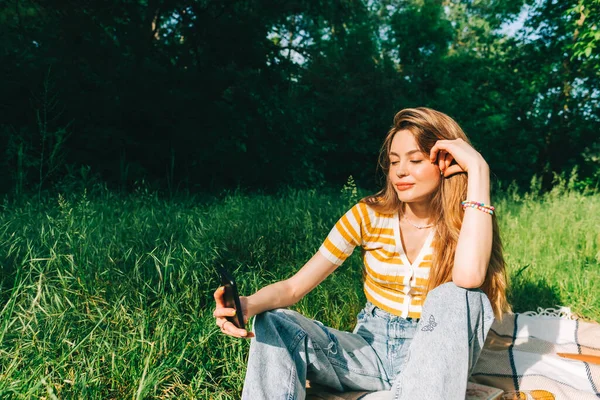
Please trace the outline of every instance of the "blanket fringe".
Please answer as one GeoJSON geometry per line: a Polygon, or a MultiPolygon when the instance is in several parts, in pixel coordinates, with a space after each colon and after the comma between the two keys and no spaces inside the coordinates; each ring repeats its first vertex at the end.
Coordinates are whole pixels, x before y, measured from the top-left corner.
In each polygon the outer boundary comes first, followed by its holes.
{"type": "Polygon", "coordinates": [[[531,311],[523,312],[522,315],[532,316],[536,316],[561,319],[577,320],[578,316],[572,313],[570,307],[565,307],[561,306],[558,308],[546,308],[538,307],[536,311],[531,311]]]}

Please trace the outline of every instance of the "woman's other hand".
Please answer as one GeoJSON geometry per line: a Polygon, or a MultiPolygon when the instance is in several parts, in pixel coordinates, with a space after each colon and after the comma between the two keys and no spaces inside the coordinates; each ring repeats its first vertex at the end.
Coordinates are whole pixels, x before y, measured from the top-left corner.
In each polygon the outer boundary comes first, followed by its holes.
{"type": "MultiPolygon", "coordinates": [[[[221,332],[227,335],[240,338],[249,338],[254,337],[254,334],[244,329],[239,328],[233,323],[226,318],[236,316],[236,310],[233,308],[227,308],[223,299],[224,293],[224,287],[219,287],[214,293],[214,297],[216,305],[213,315],[215,318],[216,325],[220,328],[221,332]]],[[[248,309],[248,301],[246,297],[240,295],[240,302],[245,324],[249,321],[248,309]]]]}
{"type": "Polygon", "coordinates": [[[438,140],[435,145],[431,148],[430,155],[430,162],[437,163],[440,169],[443,173],[444,177],[448,177],[457,173],[467,172],[489,167],[483,157],[467,142],[460,138],[453,140],[438,140]],[[457,164],[452,164],[453,159],[457,164]]]}

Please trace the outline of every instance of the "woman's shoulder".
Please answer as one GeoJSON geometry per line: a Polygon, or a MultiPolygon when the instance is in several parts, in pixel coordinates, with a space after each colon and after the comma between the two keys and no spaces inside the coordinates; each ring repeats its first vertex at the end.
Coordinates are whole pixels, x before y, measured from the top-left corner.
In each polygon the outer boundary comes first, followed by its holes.
{"type": "Polygon", "coordinates": [[[364,198],[359,201],[359,204],[364,204],[364,207],[372,213],[379,216],[388,217],[396,215],[397,210],[393,209],[390,209],[390,207],[382,196],[370,196],[364,198]]]}
{"type": "Polygon", "coordinates": [[[382,219],[392,218],[395,216],[395,212],[391,212],[382,208],[378,203],[370,201],[367,199],[361,199],[352,209],[353,211],[357,211],[363,218],[368,216],[370,220],[384,218],[382,219]]]}

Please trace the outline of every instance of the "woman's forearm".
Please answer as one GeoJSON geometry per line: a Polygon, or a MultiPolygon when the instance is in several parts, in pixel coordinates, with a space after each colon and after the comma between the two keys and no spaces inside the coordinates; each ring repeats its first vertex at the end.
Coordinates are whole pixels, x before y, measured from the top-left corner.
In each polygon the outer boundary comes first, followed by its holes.
{"type": "Polygon", "coordinates": [[[282,308],[291,306],[299,301],[319,284],[337,268],[338,266],[322,255],[318,250],[313,257],[295,274],[290,278],[267,286],[261,289],[254,294],[246,298],[248,303],[248,318],[260,313],[277,308],[282,308]]]}
{"type": "Polygon", "coordinates": [[[287,280],[283,280],[266,286],[247,298],[248,306],[248,318],[266,311],[278,308],[288,307],[296,303],[299,300],[295,298],[287,280]]]}
{"type": "MultiPolygon", "coordinates": [[[[466,208],[458,240],[453,271],[453,282],[459,286],[470,288],[480,287],[484,282],[491,254],[493,232],[491,215],[473,208],[466,208]]],[[[490,204],[489,166],[484,163],[468,171],[468,189],[467,200],[490,204]]]]}

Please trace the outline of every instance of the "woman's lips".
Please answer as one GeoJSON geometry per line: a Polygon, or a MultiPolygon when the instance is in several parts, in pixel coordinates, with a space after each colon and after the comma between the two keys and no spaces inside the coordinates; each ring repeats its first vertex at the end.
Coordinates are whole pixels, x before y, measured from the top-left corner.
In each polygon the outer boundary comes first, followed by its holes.
{"type": "Polygon", "coordinates": [[[411,188],[415,184],[407,183],[398,183],[400,184],[396,184],[397,189],[401,191],[407,190],[411,188]]]}

